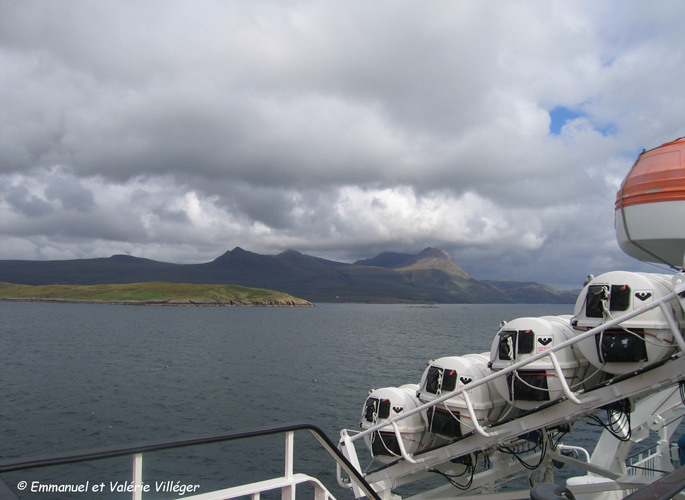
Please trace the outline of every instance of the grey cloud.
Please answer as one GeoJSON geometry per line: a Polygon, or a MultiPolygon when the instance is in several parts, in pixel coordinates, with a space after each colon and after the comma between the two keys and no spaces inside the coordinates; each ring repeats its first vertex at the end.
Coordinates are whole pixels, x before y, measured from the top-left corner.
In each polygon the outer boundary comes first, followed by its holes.
{"type": "Polygon", "coordinates": [[[5,191],[5,199],[13,209],[31,218],[44,216],[53,212],[52,206],[44,200],[33,194],[29,190],[26,186],[19,185],[8,187],[5,191]]]}
{"type": "MultiPolygon", "coordinates": [[[[250,182],[282,181],[331,183],[384,182],[389,163],[393,169],[391,181],[418,182],[413,172],[418,162],[402,165],[413,152],[424,157],[421,163],[444,163],[433,154],[436,140],[428,141],[428,150],[413,142],[444,119],[441,134],[479,125],[484,117],[485,82],[492,79],[494,53],[483,54],[460,50],[459,44],[470,38],[476,28],[460,21],[460,31],[444,19],[461,20],[460,12],[440,9],[417,24],[415,6],[399,4],[389,11],[383,6],[333,5],[334,13],[311,9],[305,27],[265,14],[266,8],[251,14],[270,23],[272,31],[240,29],[236,35],[221,33],[228,60],[221,66],[221,49],[214,48],[214,67],[200,66],[201,78],[193,75],[187,47],[171,42],[167,48],[154,43],[155,35],[174,38],[179,20],[157,12],[145,30],[139,29],[155,10],[136,6],[136,20],[120,7],[74,9],[70,3],[64,11],[47,2],[46,13],[33,6],[26,35],[15,29],[9,41],[42,54],[60,77],[62,90],[67,90],[69,110],[51,134],[55,139],[31,157],[32,161],[60,160],[84,174],[100,173],[120,180],[137,173],[193,169],[203,175],[236,175],[250,182]],[[148,79],[135,79],[122,65],[118,47],[125,46],[131,63],[147,72],[148,79]],[[151,50],[157,60],[168,61],[167,70],[147,65],[151,50]],[[274,62],[272,52],[277,42],[287,62],[274,62]],[[377,31],[377,21],[392,19],[392,29],[377,31]],[[64,19],[61,30],[51,22],[53,15],[64,19]],[[315,27],[316,23],[328,24],[333,33],[315,27]],[[253,45],[237,50],[248,36],[253,45]],[[236,62],[243,71],[234,75],[231,69],[236,62]],[[170,59],[172,50],[181,50],[176,59],[170,59]],[[144,47],[132,47],[130,36],[144,47]],[[125,31],[122,26],[131,21],[134,27],[125,31]],[[331,36],[337,37],[336,44],[327,43],[331,36]],[[95,34],[97,25],[106,28],[95,34]],[[99,71],[100,64],[111,72],[99,71]],[[455,43],[455,51],[445,49],[455,43]]],[[[217,36],[218,23],[204,19],[211,35],[217,36]]],[[[208,49],[209,40],[201,34],[198,48],[208,49]]],[[[218,19],[226,19],[229,12],[219,9],[218,19]]],[[[473,14],[482,16],[485,11],[476,7],[473,14]]],[[[205,4],[211,12],[218,6],[205,4]]],[[[197,10],[190,18],[199,18],[197,10]]]]}
{"type": "Polygon", "coordinates": [[[51,200],[58,200],[66,210],[75,210],[81,212],[85,212],[92,209],[96,206],[93,193],[90,189],[84,187],[81,183],[79,179],[73,177],[69,178],[58,175],[53,175],[47,181],[45,192],[46,197],[51,200]]]}
{"type": "Polygon", "coordinates": [[[152,213],[161,220],[181,224],[187,224],[191,222],[186,212],[179,210],[171,210],[161,206],[156,208],[152,209],[152,213]]]}
{"type": "Polygon", "coordinates": [[[2,230],[5,235],[33,238],[40,236],[55,238],[63,245],[66,237],[76,239],[85,238],[108,241],[122,241],[139,242],[147,240],[146,233],[136,219],[122,215],[101,213],[86,215],[78,213],[74,214],[58,213],[52,212],[36,217],[19,221],[15,220],[6,221],[2,223],[2,230]]]}
{"type": "Polygon", "coordinates": [[[652,147],[683,134],[682,32],[675,23],[685,11],[680,2],[661,2],[655,7],[636,2],[499,2],[438,2],[429,9],[414,2],[234,2],[212,1],[21,2],[0,0],[0,110],[0,176],[8,182],[0,190],[0,224],[10,240],[0,244],[0,257],[31,248],[36,256],[125,252],[172,261],[214,256],[236,246],[273,254],[287,247],[349,262],[384,250],[419,251],[426,246],[444,246],[473,275],[571,283],[589,267],[629,265],[613,240],[613,201],[617,185],[642,147],[652,147]],[[549,111],[557,105],[583,110],[583,118],[567,124],[559,137],[549,134],[549,111]]]}

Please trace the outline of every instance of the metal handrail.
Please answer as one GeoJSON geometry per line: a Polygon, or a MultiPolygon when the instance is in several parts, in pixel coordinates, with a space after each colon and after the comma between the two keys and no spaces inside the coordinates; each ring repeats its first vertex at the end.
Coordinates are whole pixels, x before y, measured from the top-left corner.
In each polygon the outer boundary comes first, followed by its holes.
{"type": "MultiPolygon", "coordinates": [[[[535,354],[524,360],[517,362],[494,373],[472,382],[466,386],[452,391],[392,418],[368,428],[350,437],[352,442],[392,425],[417,413],[425,412],[427,408],[435,406],[447,400],[472,390],[516,370],[558,351],[620,324],[631,318],[641,315],[655,308],[661,308],[674,335],[674,339],[680,350],[680,355],[685,355],[685,342],[677,325],[664,305],[679,298],[680,294],[685,293],[685,282],[676,286],[676,290],[647,305],[606,322],[599,326],[586,331],[558,344],[546,351],[535,354]]],[[[576,404],[583,402],[579,400],[576,404]]]]}
{"type": "Polygon", "coordinates": [[[287,433],[306,429],[323,447],[366,495],[374,500],[382,500],[362,475],[342,453],[320,427],[306,423],[292,423],[279,426],[235,431],[227,433],[173,440],[166,440],[128,445],[108,447],[12,460],[0,462],[0,473],[38,468],[57,465],[63,465],[126,456],[134,456],[142,453],[215,443],[255,437],[287,433]]]}

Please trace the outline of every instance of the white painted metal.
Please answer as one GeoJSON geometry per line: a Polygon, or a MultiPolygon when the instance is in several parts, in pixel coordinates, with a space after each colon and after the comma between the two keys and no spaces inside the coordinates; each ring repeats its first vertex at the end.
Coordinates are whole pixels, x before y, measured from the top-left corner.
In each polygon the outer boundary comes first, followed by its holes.
{"type": "MultiPolygon", "coordinates": [[[[414,458],[419,460],[419,464],[411,464],[400,461],[390,467],[367,475],[367,480],[377,488],[394,487],[400,483],[400,478],[410,478],[415,474],[448,462],[456,457],[494,448],[533,430],[569,423],[595,411],[597,407],[609,402],[629,397],[634,397],[657,390],[661,387],[671,386],[674,382],[685,378],[685,359],[679,358],[648,373],[640,375],[625,383],[604,387],[580,398],[581,402],[580,406],[568,401],[563,401],[544,410],[527,415],[525,419],[518,419],[499,426],[493,426],[500,433],[494,437],[484,437],[476,433],[455,443],[414,458]],[[661,379],[661,383],[654,382],[661,379]]],[[[615,464],[607,464],[607,468],[598,467],[594,472],[611,476],[624,474],[626,471],[615,471],[615,464]]],[[[607,449],[610,453],[613,448],[599,445],[598,449],[607,449]]]]}
{"type": "MultiPolygon", "coordinates": [[[[469,390],[436,406],[434,413],[424,412],[424,417],[429,424],[431,428],[439,427],[438,423],[441,418],[457,425],[462,434],[468,432],[475,428],[479,429],[498,420],[506,410],[507,404],[492,384],[481,384],[469,390]],[[468,402],[464,395],[468,394],[468,402]]],[[[462,356],[447,356],[430,361],[422,376],[417,395],[421,403],[428,403],[455,388],[467,388],[474,382],[489,375],[491,371],[488,366],[489,358],[486,354],[469,354],[462,356]],[[451,375],[452,388],[447,391],[448,379],[448,374],[451,375]]],[[[454,436],[445,434],[445,429],[432,431],[442,436],[443,440],[454,436]]]]}
{"type": "Polygon", "coordinates": [[[133,473],[132,482],[134,486],[134,490],[132,496],[133,500],[142,500],[142,461],[143,459],[142,454],[138,453],[133,456],[133,473]]]}
{"type": "MultiPolygon", "coordinates": [[[[627,442],[619,441],[605,430],[591,458],[585,450],[579,451],[587,460],[581,461],[555,451],[527,456],[528,464],[540,463],[536,473],[543,480],[552,474],[551,460],[573,465],[590,474],[571,481],[574,491],[586,499],[601,499],[622,498],[623,493],[636,488],[656,478],[640,472],[644,464],[658,464],[658,471],[673,470],[673,454],[672,437],[685,412],[678,388],[679,383],[685,381],[685,362],[680,321],[682,310],[676,297],[685,290],[685,279],[681,275],[673,279],[672,292],[662,294],[655,300],[618,318],[603,318],[603,323],[570,339],[557,343],[546,352],[538,352],[524,360],[503,368],[499,372],[440,396],[419,408],[359,432],[346,430],[341,433],[341,449],[352,462],[359,463],[354,443],[370,433],[396,424],[400,419],[460,395],[474,419],[473,406],[469,404],[469,396],[476,387],[545,358],[554,374],[562,381],[563,367],[559,364],[558,352],[586,339],[593,339],[596,334],[642,315],[653,316],[655,310],[678,349],[675,355],[651,366],[645,371],[628,372],[608,384],[573,392],[567,383],[561,384],[562,398],[534,409],[519,417],[486,426],[477,426],[476,431],[443,446],[416,454],[406,454],[405,458],[366,474],[366,478],[382,498],[391,498],[395,489],[433,475],[434,470],[453,475],[462,474],[466,466],[454,462],[460,457],[487,456],[492,468],[473,474],[471,487],[463,493],[451,486],[428,489],[414,496],[410,500],[438,500],[457,496],[467,498],[478,491],[478,499],[514,498],[509,491],[503,497],[496,490],[507,478],[527,471],[519,462],[497,451],[503,446],[511,446],[520,441],[520,437],[536,431],[544,442],[549,441],[548,430],[571,424],[597,412],[602,406],[619,401],[630,401],[635,403],[629,437],[627,423],[617,430],[626,436],[627,442]],[[650,431],[659,433],[659,443],[652,455],[628,461],[628,455],[633,446],[650,435],[650,431]],[[678,313],[678,321],[673,316],[673,307],[678,313]]],[[[559,450],[574,448],[561,446],[559,450]]],[[[356,490],[355,497],[363,496],[356,490]]]]}
{"type": "Polygon", "coordinates": [[[627,254],[642,261],[661,263],[665,262],[677,268],[683,266],[683,257],[685,250],[685,227],[682,223],[685,218],[685,201],[662,202],[648,203],[623,207],[615,212],[615,226],[618,243],[622,250],[627,254]]]}
{"type": "MultiPolygon", "coordinates": [[[[282,500],[296,500],[297,485],[308,484],[314,488],[314,500],[336,500],[326,487],[317,479],[305,474],[294,473],[294,432],[288,430],[285,434],[284,453],[284,476],[224,489],[194,495],[184,496],[184,500],[229,500],[241,497],[251,497],[251,500],[259,500],[262,493],[276,490],[280,490],[282,500]]],[[[132,456],[132,484],[134,485],[133,500],[142,500],[142,487],[134,488],[143,484],[142,468],[143,456],[140,452],[132,456]]]]}
{"type": "Polygon", "coordinates": [[[542,401],[528,400],[524,397],[512,397],[512,385],[525,388],[527,384],[522,378],[529,374],[538,374],[545,379],[543,388],[539,389],[539,396],[544,396],[546,400],[555,400],[563,395],[574,398],[568,384],[567,380],[571,381],[576,390],[582,389],[588,365],[588,361],[577,352],[573,345],[556,351],[552,349],[555,345],[572,339],[574,335],[569,316],[545,316],[538,318],[530,317],[518,318],[508,322],[497,332],[492,343],[490,354],[490,362],[493,370],[498,371],[516,362],[530,359],[533,354],[548,352],[549,356],[544,356],[535,361],[527,363],[524,370],[513,372],[511,381],[508,377],[495,378],[494,385],[501,396],[514,406],[527,410],[532,409],[540,405],[542,401]],[[520,352],[521,336],[527,333],[529,337],[528,352],[520,352]]]}
{"type": "MultiPolygon", "coordinates": [[[[362,471],[358,456],[354,447],[354,444],[347,430],[343,429],[341,432],[341,438],[339,444],[339,449],[343,454],[358,471],[362,471]]],[[[354,482],[346,482],[342,475],[342,469],[339,463],[337,465],[337,478],[338,484],[344,488],[351,488],[356,498],[361,498],[364,494],[361,488],[354,482]]]]}
{"type": "MultiPolygon", "coordinates": [[[[408,453],[415,453],[424,449],[431,445],[428,436],[426,422],[421,414],[416,414],[409,418],[402,420],[400,425],[395,422],[392,428],[382,434],[376,433],[365,438],[366,447],[380,460],[388,462],[408,453]],[[394,436],[396,442],[391,442],[394,436]]],[[[416,408],[421,404],[417,396],[418,384],[406,384],[399,387],[385,387],[371,391],[367,397],[360,422],[362,429],[368,428],[398,416],[409,410],[416,408]]]]}
{"type": "Polygon", "coordinates": [[[335,498],[325,487],[319,480],[305,474],[296,473],[289,479],[284,477],[271,479],[245,485],[210,492],[202,494],[182,497],[186,500],[228,500],[241,497],[249,496],[270,491],[279,490],[283,491],[284,489],[307,483],[313,485],[315,492],[315,500],[335,500],[335,498]]]}
{"type": "Polygon", "coordinates": [[[554,352],[550,352],[549,357],[551,362],[558,381],[562,391],[566,398],[567,398],[574,403],[579,405],[581,402],[575,395],[571,390],[566,380],[565,375],[554,352]]]}
{"type": "MultiPolygon", "coordinates": [[[[522,361],[513,364],[496,373],[478,380],[466,387],[461,387],[434,400],[420,407],[405,413],[401,416],[390,419],[385,422],[369,428],[351,437],[355,441],[365,436],[388,426],[394,421],[398,421],[425,410],[429,406],[438,404],[489,382],[521,368],[546,356],[551,352],[556,352],[610,328],[614,327],[627,320],[659,307],[661,303],[672,301],[677,295],[685,291],[685,281],[679,283],[675,291],[647,305],[640,309],[636,309],[618,318],[614,319],[580,334],[569,340],[559,343],[547,351],[537,353],[522,361]]],[[[674,336],[680,338],[680,343],[684,344],[680,331],[675,331],[674,336]]]]}
{"type": "Polygon", "coordinates": [[[674,330],[679,332],[683,325],[683,313],[677,302],[672,300],[660,301],[660,308],[653,308],[643,314],[627,318],[627,313],[647,306],[662,297],[671,295],[673,290],[672,277],[667,275],[618,271],[612,271],[593,278],[583,289],[577,299],[572,320],[574,329],[581,332],[600,325],[613,318],[626,318],[621,323],[622,328],[614,335],[621,335],[635,340],[639,334],[644,336],[643,344],[647,354],[644,360],[627,362],[601,358],[595,337],[587,337],[578,343],[578,347],[586,359],[594,366],[607,373],[616,374],[628,373],[666,357],[674,351],[674,330]],[[618,293],[617,288],[625,288],[626,292],[619,307],[614,305],[614,295],[618,293]],[[674,311],[677,317],[673,318],[674,311]]]}
{"type": "MultiPolygon", "coordinates": [[[[290,431],[285,433],[285,463],[284,480],[291,482],[294,474],[294,432],[290,431]]],[[[296,485],[291,483],[281,489],[281,500],[295,500],[296,496],[296,485]]]]}

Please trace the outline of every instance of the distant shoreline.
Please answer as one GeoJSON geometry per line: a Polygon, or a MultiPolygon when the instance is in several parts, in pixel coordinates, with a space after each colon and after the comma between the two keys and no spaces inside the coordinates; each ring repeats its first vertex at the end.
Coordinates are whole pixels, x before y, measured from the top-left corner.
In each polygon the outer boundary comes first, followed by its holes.
{"type": "Polygon", "coordinates": [[[22,302],[45,303],[85,304],[108,305],[156,306],[187,307],[316,307],[313,303],[306,301],[299,302],[290,300],[280,301],[275,300],[253,301],[230,301],[226,302],[206,301],[202,301],[186,299],[150,300],[146,301],[128,300],[95,300],[73,299],[50,298],[30,297],[1,297],[0,302],[22,302]]]}
{"type": "Polygon", "coordinates": [[[0,287],[0,301],[46,303],[95,304],[153,306],[246,307],[312,307],[312,302],[277,291],[232,285],[209,285],[182,283],[148,282],[124,284],[74,285],[49,285],[35,286],[1,282],[0,287]]]}

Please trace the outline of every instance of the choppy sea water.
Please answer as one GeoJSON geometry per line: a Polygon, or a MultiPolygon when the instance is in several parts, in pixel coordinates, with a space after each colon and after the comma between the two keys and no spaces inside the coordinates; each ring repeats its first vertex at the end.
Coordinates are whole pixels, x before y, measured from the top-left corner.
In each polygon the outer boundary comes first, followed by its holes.
{"type": "MultiPolygon", "coordinates": [[[[368,389],[418,382],[429,358],[488,351],[501,321],[526,316],[571,314],[573,305],[443,305],[430,307],[400,305],[322,304],[314,308],[233,308],[143,307],[105,305],[0,303],[2,326],[0,330],[0,460],[171,438],[182,438],[294,422],[310,422],[322,427],[335,442],[341,428],[357,428],[368,389]]],[[[199,485],[196,493],[283,473],[283,441],[280,436],[229,445],[221,444],[146,455],[142,477],[149,483],[172,481],[184,485],[199,485]]],[[[130,480],[130,462],[126,459],[113,459],[81,466],[55,467],[5,474],[6,481],[15,491],[19,482],[47,484],[89,484],[90,493],[50,494],[25,490],[19,493],[21,499],[74,498],[131,498],[130,493],[111,493],[111,484],[130,480]],[[106,492],[92,492],[92,486],[104,482],[106,492]]],[[[294,468],[320,477],[336,493],[334,464],[308,434],[296,435],[294,468]]]]}

